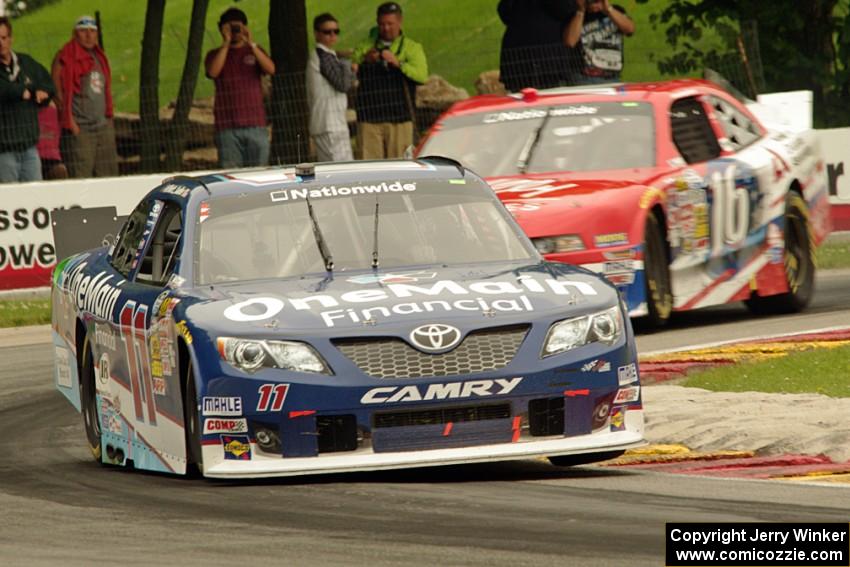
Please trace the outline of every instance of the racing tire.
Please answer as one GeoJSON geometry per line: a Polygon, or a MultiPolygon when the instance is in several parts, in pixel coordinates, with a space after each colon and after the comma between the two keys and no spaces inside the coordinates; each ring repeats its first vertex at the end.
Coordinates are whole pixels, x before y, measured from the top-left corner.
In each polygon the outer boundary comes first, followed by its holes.
{"type": "Polygon", "coordinates": [[[102,432],[97,401],[95,369],[91,347],[91,343],[87,334],[83,342],[81,361],[79,370],[80,384],[80,400],[85,432],[88,446],[95,461],[102,463],[102,432]]]}
{"type": "Polygon", "coordinates": [[[656,328],[666,326],[672,312],[673,300],[668,258],[665,239],[657,217],[650,212],[646,222],[644,240],[644,260],[645,292],[648,311],[647,318],[650,327],[656,328]]]}
{"type": "Polygon", "coordinates": [[[800,312],[808,306],[814,293],[815,281],[815,260],[807,207],[804,199],[799,193],[792,191],[787,194],[784,221],[784,241],[783,260],[785,276],[789,291],[781,294],[763,297],[755,295],[744,302],[751,312],[758,315],[792,313],[800,312]]]}
{"type": "Polygon", "coordinates": [[[623,450],[611,451],[591,453],[548,457],[548,459],[552,465],[562,467],[578,466],[618,458],[626,452],[623,450]]]}
{"type": "Polygon", "coordinates": [[[190,358],[187,363],[183,392],[184,396],[183,402],[185,438],[187,459],[187,475],[191,477],[202,476],[204,471],[201,441],[201,423],[198,405],[197,389],[195,381],[192,362],[190,358]]]}

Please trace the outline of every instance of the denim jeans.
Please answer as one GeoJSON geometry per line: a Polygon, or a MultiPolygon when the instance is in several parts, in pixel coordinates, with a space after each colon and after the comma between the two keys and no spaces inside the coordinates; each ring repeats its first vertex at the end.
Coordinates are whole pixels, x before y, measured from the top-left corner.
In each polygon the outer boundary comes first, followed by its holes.
{"type": "Polygon", "coordinates": [[[252,127],[250,128],[235,128],[217,131],[215,138],[218,151],[220,168],[233,168],[259,166],[267,166],[270,152],[267,127],[252,127]]]}
{"type": "Polygon", "coordinates": [[[36,147],[34,146],[26,150],[22,151],[0,152],[0,183],[6,183],[36,181],[42,180],[41,163],[36,147]]]}

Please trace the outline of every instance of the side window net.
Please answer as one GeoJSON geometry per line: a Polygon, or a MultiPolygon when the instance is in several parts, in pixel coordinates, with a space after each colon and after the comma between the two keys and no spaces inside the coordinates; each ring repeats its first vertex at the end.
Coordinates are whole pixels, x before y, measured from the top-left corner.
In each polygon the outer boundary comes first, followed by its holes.
{"type": "Polygon", "coordinates": [[[754,123],[745,115],[731,104],[717,97],[711,98],[713,108],[717,119],[723,128],[725,135],[736,151],[749,145],[757,140],[761,137],[761,133],[754,123]]]}
{"type": "Polygon", "coordinates": [[[701,103],[696,98],[686,98],[674,102],[670,112],[673,141],[682,156],[689,164],[707,161],[719,157],[721,149],[701,103]]]}
{"type": "Polygon", "coordinates": [[[180,242],[183,226],[180,206],[175,203],[166,202],[156,225],[149,245],[141,262],[135,279],[141,283],[164,284],[173,273],[179,258],[180,242]]]}
{"type": "Polygon", "coordinates": [[[150,207],[150,202],[146,201],[139,205],[130,215],[124,225],[112,255],[112,264],[114,268],[125,276],[127,276],[132,268],[132,263],[138,252],[138,247],[142,239],[146,221],[150,207]]]}

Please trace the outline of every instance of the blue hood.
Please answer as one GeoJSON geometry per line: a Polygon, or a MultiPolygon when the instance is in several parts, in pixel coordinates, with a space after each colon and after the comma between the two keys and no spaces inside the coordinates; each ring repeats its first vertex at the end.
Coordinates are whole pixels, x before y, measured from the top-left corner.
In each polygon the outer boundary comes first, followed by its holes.
{"type": "Polygon", "coordinates": [[[439,321],[469,328],[560,318],[601,310],[617,304],[618,296],[614,287],[591,272],[565,264],[541,262],[536,264],[499,265],[487,264],[465,268],[427,267],[415,270],[340,272],[327,277],[306,277],[281,280],[266,280],[214,286],[185,290],[200,301],[187,309],[186,315],[196,324],[214,333],[256,337],[293,335],[336,336],[375,334],[393,334],[419,324],[439,321]]]}

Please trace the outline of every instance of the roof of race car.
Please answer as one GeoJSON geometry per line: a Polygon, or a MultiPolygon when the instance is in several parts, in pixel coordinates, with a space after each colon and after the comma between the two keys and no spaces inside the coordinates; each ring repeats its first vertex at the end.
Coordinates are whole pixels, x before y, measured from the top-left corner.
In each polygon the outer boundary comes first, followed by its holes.
{"type": "Polygon", "coordinates": [[[283,166],[241,170],[196,176],[177,176],[165,179],[158,191],[167,192],[187,199],[194,190],[204,187],[210,196],[224,196],[253,190],[262,191],[290,184],[311,183],[336,183],[384,181],[391,177],[396,178],[402,175],[406,178],[444,179],[463,178],[466,172],[463,166],[451,159],[439,156],[420,158],[416,160],[384,160],[307,164],[296,166],[283,166]],[[296,167],[313,167],[313,175],[299,175],[296,167]]]}
{"type": "Polygon", "coordinates": [[[525,89],[521,92],[502,95],[479,95],[456,103],[449,109],[449,114],[463,114],[496,109],[520,108],[530,106],[543,106],[555,104],[563,104],[614,101],[645,101],[652,102],[688,96],[708,91],[723,91],[718,85],[710,81],[698,79],[680,79],[676,80],[647,83],[617,83],[598,85],[553,88],[544,90],[525,89]]]}

